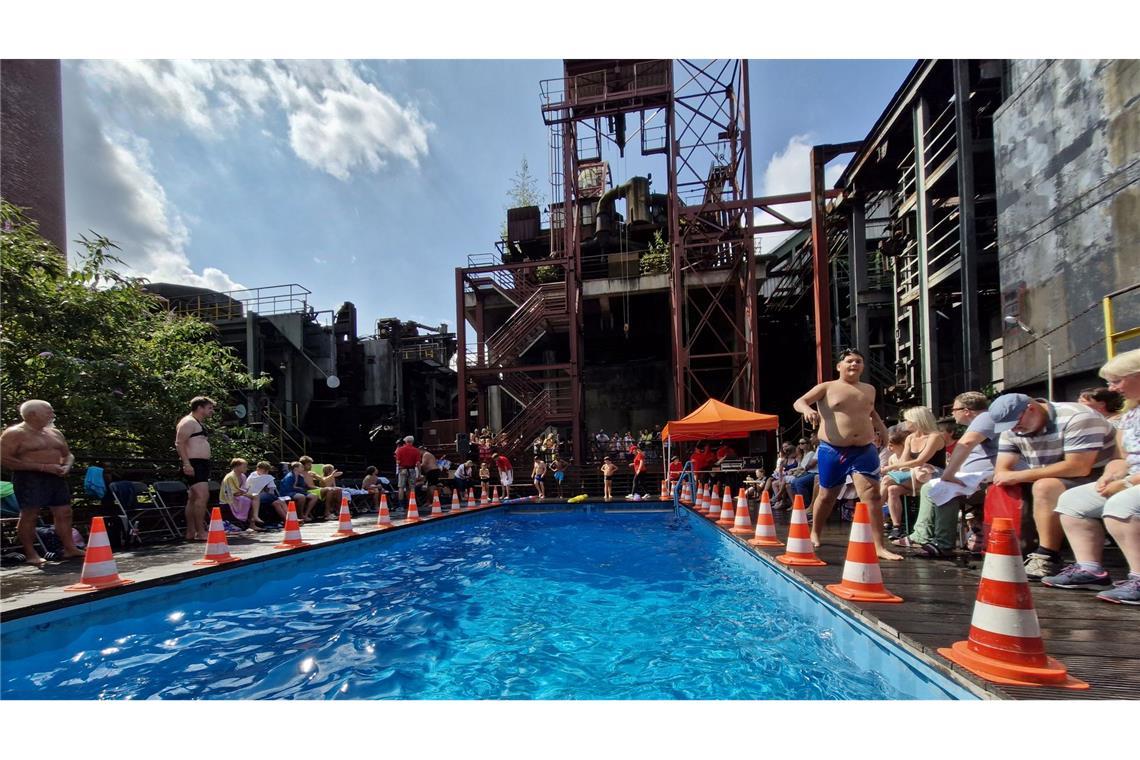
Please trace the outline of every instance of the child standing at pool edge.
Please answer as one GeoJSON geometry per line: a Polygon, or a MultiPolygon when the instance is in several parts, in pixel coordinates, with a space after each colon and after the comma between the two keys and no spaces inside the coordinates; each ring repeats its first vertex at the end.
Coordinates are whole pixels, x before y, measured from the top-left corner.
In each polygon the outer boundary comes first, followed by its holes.
{"type": "Polygon", "coordinates": [[[536,456],[534,462],[532,473],[532,477],[536,490],[538,499],[542,500],[545,499],[544,483],[543,480],[547,469],[547,465],[544,459],[540,456],[536,456]]]}
{"type": "Polygon", "coordinates": [[[601,472],[603,476],[604,486],[604,500],[608,501],[612,499],[612,477],[618,470],[617,465],[613,463],[612,458],[607,455],[601,468],[601,472]]]}

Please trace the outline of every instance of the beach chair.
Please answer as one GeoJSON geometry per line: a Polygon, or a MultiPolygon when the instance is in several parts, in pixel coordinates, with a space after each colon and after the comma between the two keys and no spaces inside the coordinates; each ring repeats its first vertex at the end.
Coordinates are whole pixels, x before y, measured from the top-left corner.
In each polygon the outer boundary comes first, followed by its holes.
{"type": "MultiPolygon", "coordinates": [[[[0,525],[0,533],[3,537],[2,548],[21,547],[16,531],[20,510],[11,485],[5,481],[0,481],[0,525]]],[[[37,532],[33,535],[35,547],[42,557],[49,552],[37,532]]],[[[46,525],[41,514],[37,516],[36,524],[37,528],[46,525]]]]}
{"type": "Polygon", "coordinates": [[[136,528],[140,538],[145,540],[145,536],[157,536],[176,539],[181,535],[170,511],[153,497],[150,487],[146,483],[130,481],[118,481],[111,484],[110,488],[114,504],[121,515],[136,528]]]}

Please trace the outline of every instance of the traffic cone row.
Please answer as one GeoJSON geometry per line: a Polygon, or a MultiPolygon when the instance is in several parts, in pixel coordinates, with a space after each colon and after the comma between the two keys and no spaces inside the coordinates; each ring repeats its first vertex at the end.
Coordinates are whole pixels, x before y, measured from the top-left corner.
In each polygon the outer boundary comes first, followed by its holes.
{"type": "Polygon", "coordinates": [[[716,523],[723,527],[730,528],[734,525],[735,517],[731,493],[731,486],[725,485],[724,489],[719,518],[716,523]]]}
{"type": "Polygon", "coordinates": [[[992,523],[968,639],[938,650],[939,654],[987,680],[1001,684],[1023,686],[1051,686],[1074,690],[1088,689],[1090,684],[1070,676],[1062,663],[1046,655],[1039,625],[1012,522],[1010,518],[995,518],[992,523]]]}
{"type": "Polygon", "coordinates": [[[420,521],[420,518],[414,488],[409,491],[408,505],[405,518],[405,522],[416,522],[420,521]]]}
{"type": "Polygon", "coordinates": [[[753,533],[746,494],[743,488],[738,492],[736,511],[734,524],[730,531],[733,534],[746,536],[753,533]]]}
{"type": "Polygon", "coordinates": [[[392,524],[387,497],[387,493],[382,493],[380,499],[380,504],[376,527],[380,529],[385,529],[390,528],[392,524]]]}
{"type": "Polygon", "coordinates": [[[343,536],[358,535],[354,529],[352,524],[348,498],[343,496],[338,517],[338,528],[335,535],[343,536]]]}
{"type": "Polygon", "coordinates": [[[207,544],[204,558],[193,563],[195,565],[217,565],[240,560],[241,559],[230,554],[220,507],[213,507],[211,514],[207,544]]]}
{"type": "Polygon", "coordinates": [[[782,542],[776,536],[773,512],[772,511],[768,492],[764,491],[761,496],[754,536],[748,543],[753,546],[783,546],[782,542]]]}
{"type": "Polygon", "coordinates": [[[776,556],[776,560],[786,565],[801,566],[822,566],[827,564],[816,557],[810,537],[810,528],[807,521],[803,497],[797,494],[794,499],[791,519],[785,554],[776,556]]]}
{"type": "Polygon", "coordinates": [[[300,531],[300,525],[296,511],[296,502],[290,499],[285,524],[285,535],[281,543],[273,547],[276,549],[290,549],[302,546],[308,546],[309,544],[303,541],[300,531]]]}
{"type": "Polygon", "coordinates": [[[66,587],[65,591],[76,592],[98,590],[122,586],[135,582],[134,580],[121,578],[118,573],[103,518],[98,516],[93,518],[80,579],[78,583],[66,587]]]}

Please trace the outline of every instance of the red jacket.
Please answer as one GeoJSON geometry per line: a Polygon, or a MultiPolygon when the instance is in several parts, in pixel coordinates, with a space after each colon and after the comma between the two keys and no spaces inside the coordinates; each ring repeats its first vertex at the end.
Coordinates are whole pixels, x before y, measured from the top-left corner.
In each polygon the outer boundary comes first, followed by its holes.
{"type": "Polygon", "coordinates": [[[395,456],[398,468],[413,468],[418,466],[421,460],[422,455],[419,449],[414,445],[405,443],[396,449],[395,456]]]}

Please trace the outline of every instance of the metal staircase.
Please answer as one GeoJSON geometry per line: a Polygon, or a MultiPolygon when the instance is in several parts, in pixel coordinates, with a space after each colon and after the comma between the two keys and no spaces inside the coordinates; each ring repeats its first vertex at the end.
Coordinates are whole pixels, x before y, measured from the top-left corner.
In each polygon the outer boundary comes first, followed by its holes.
{"type": "Polygon", "coordinates": [[[514,364],[552,327],[567,325],[569,320],[566,304],[565,283],[551,283],[541,285],[524,300],[502,326],[486,340],[489,364],[506,367],[514,364]]]}

